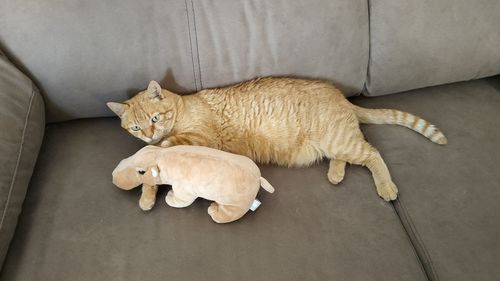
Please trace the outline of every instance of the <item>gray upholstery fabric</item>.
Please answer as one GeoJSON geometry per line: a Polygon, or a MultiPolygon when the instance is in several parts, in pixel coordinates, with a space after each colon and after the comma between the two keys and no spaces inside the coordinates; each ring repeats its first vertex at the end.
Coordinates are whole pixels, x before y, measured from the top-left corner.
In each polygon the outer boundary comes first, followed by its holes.
{"type": "Polygon", "coordinates": [[[112,112],[106,108],[105,102],[111,100],[123,100],[137,91],[144,88],[151,79],[161,80],[164,87],[176,92],[189,92],[206,87],[213,87],[265,75],[288,75],[329,79],[335,82],[349,95],[360,92],[364,84],[368,59],[368,22],[366,1],[319,0],[309,1],[184,1],[164,0],[144,1],[76,1],[0,0],[0,42],[37,80],[47,102],[47,118],[49,122],[85,117],[112,116],[112,112]]]}
{"type": "Polygon", "coordinates": [[[124,100],[137,91],[146,87],[149,80],[156,79],[173,91],[194,91],[193,73],[185,2],[181,1],[156,0],[152,1],[123,1],[119,0],[99,1],[50,1],[22,0],[18,1],[0,0],[0,41],[6,50],[35,77],[43,93],[47,107],[47,118],[49,122],[81,117],[104,116],[113,114],[104,103],[111,100],[124,100]]]}
{"type": "Polygon", "coordinates": [[[231,0],[215,1],[195,0],[191,12],[195,18],[199,58],[201,83],[203,87],[211,87],[248,80],[257,76],[278,75],[289,75],[303,77],[326,79],[335,82],[346,95],[352,95],[361,91],[365,81],[368,56],[368,34],[367,1],[358,0],[348,1],[317,0],[303,1],[235,1],[231,0]]]}
{"type": "Polygon", "coordinates": [[[42,140],[45,125],[43,101],[37,90],[29,79],[13,66],[0,51],[0,168],[0,267],[4,259],[16,226],[26,192],[42,140]]]}
{"type": "Polygon", "coordinates": [[[365,127],[365,136],[380,150],[400,191],[399,203],[396,207],[417,248],[420,255],[426,259],[425,263],[432,280],[451,280],[455,281],[482,280],[497,280],[500,273],[498,262],[500,258],[500,175],[498,167],[500,156],[500,128],[498,124],[500,117],[500,76],[492,78],[424,89],[385,97],[368,99],[357,99],[353,102],[372,108],[383,107],[392,107],[415,113],[435,123],[448,136],[449,144],[445,146],[435,145],[424,138],[401,127],[371,125],[365,127]]]}
{"type": "Polygon", "coordinates": [[[429,86],[479,78],[494,75],[500,73],[500,4],[498,0],[457,1],[449,0],[414,0],[408,1],[370,0],[370,60],[367,84],[367,95],[381,95],[429,86]]]}
{"type": "Polygon", "coordinates": [[[306,169],[290,169],[267,166],[262,168],[262,174],[277,188],[275,193],[260,192],[261,207],[254,213],[247,214],[239,221],[226,225],[214,224],[206,212],[209,201],[198,200],[190,207],[181,209],[169,208],[163,200],[168,187],[162,188],[153,211],[145,213],[138,208],[139,191],[122,191],[111,184],[111,172],[119,160],[133,153],[143,145],[120,128],[118,120],[109,118],[72,121],[49,126],[15,238],[8,255],[0,279],[12,281],[27,280],[170,280],[284,280],[426,280],[409,240],[391,205],[377,198],[369,171],[361,167],[349,167],[344,184],[338,187],[332,186],[326,178],[328,164],[324,163],[306,169]]]}

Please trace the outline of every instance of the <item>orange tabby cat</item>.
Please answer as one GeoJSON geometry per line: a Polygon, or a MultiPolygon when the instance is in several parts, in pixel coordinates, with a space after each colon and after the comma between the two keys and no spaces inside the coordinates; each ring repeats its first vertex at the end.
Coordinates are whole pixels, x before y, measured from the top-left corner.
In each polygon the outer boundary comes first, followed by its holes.
{"type": "MultiPolygon", "coordinates": [[[[111,103],[106,104],[121,118],[121,125],[133,135],[150,144],[158,144],[165,147],[183,144],[207,146],[247,156],[260,163],[272,163],[288,166],[307,166],[325,157],[330,159],[328,178],[331,183],[336,184],[343,179],[346,162],[367,166],[372,173],[378,194],[387,201],[396,199],[398,191],[379,152],[366,141],[359,127],[359,123],[384,124],[398,124],[409,128],[425,136],[435,143],[444,144],[448,141],[445,137],[435,126],[416,116],[402,111],[385,109],[366,109],[351,104],[337,88],[327,82],[299,79],[267,77],[261,78],[222,88],[202,90],[194,94],[181,96],[161,88],[157,82],[151,81],[147,89],[123,103],[111,103]]],[[[146,187],[141,204],[142,209],[149,209],[154,202],[156,187],[146,187]]]]}

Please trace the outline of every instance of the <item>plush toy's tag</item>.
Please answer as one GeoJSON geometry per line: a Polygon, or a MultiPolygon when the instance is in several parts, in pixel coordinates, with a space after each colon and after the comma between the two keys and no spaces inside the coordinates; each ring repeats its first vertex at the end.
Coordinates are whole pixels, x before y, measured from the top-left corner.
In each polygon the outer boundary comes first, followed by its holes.
{"type": "Polygon", "coordinates": [[[255,199],[252,204],[250,208],[251,211],[255,211],[261,204],[261,202],[257,199],[255,199]]]}

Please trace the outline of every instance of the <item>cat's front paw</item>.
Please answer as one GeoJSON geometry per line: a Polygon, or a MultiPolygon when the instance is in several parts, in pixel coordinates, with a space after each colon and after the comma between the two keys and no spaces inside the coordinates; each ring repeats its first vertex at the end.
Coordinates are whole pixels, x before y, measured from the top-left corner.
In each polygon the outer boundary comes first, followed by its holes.
{"type": "Polygon", "coordinates": [[[384,199],[385,201],[389,201],[394,200],[397,198],[398,190],[396,186],[393,182],[388,182],[390,183],[379,184],[377,187],[377,191],[378,195],[384,199]]]}
{"type": "Polygon", "coordinates": [[[172,145],[172,143],[167,139],[168,140],[164,140],[160,142],[160,147],[166,148],[167,147],[171,147],[172,145]]]}

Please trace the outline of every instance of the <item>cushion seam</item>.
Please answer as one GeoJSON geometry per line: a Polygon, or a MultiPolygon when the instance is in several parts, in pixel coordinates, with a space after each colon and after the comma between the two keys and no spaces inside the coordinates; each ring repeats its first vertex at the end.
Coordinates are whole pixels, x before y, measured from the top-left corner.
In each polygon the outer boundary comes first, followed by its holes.
{"type": "Polygon", "coordinates": [[[196,16],[194,8],[194,4],[192,0],[191,1],[191,6],[193,18],[193,23],[195,38],[196,49],[197,57],[197,62],[200,84],[200,89],[203,89],[202,74],[201,68],[199,51],[198,40],[197,30],[196,23],[196,16]]]}
{"type": "Polygon", "coordinates": [[[401,221],[401,220],[393,202],[391,202],[391,208],[399,221],[404,233],[404,234],[408,240],[406,240],[410,243],[410,247],[416,259],[418,264],[421,271],[428,281],[430,279],[421,260],[412,240],[406,229],[401,221]]]}
{"type": "Polygon", "coordinates": [[[3,227],[3,225],[10,202],[12,192],[16,179],[23,151],[24,144],[27,126],[28,126],[29,118],[32,108],[32,104],[35,96],[35,92],[33,88],[32,90],[32,94],[31,94],[27,112],[26,114],[25,121],[23,128],[19,150],[13,175],[12,174],[10,189],[9,187],[9,192],[7,198],[0,222],[0,231],[3,227]]]}
{"type": "Polygon", "coordinates": [[[435,274],[435,272],[432,260],[425,245],[412,220],[406,208],[402,202],[403,201],[399,201],[400,205],[404,213],[411,228],[411,231],[414,233],[417,240],[424,253],[425,258],[428,262],[430,267],[433,274],[435,274]]]}
{"type": "Polygon", "coordinates": [[[402,202],[401,195],[399,199],[393,205],[396,212],[400,221],[408,235],[410,239],[417,254],[421,260],[423,268],[426,273],[429,280],[434,281],[438,281],[439,279],[434,267],[432,260],[425,245],[414,224],[409,213],[406,208],[402,202]],[[427,262],[428,267],[424,266],[427,262]],[[408,223],[406,226],[404,222],[408,223]],[[398,205],[401,208],[397,208],[398,205]]]}
{"type": "Polygon", "coordinates": [[[196,90],[199,90],[197,83],[196,75],[195,70],[195,62],[193,54],[193,48],[191,30],[191,26],[189,16],[189,10],[187,0],[185,0],[186,14],[188,26],[188,33],[190,48],[190,53],[192,61],[193,78],[196,90]]]}
{"type": "Polygon", "coordinates": [[[366,93],[368,93],[368,87],[370,74],[371,54],[371,44],[372,46],[371,39],[371,34],[372,36],[371,29],[371,21],[370,17],[371,13],[370,6],[370,0],[366,0],[367,8],[368,28],[368,58],[366,64],[366,72],[364,81],[363,86],[360,93],[357,96],[362,95],[366,96],[365,92],[366,93]]]}

